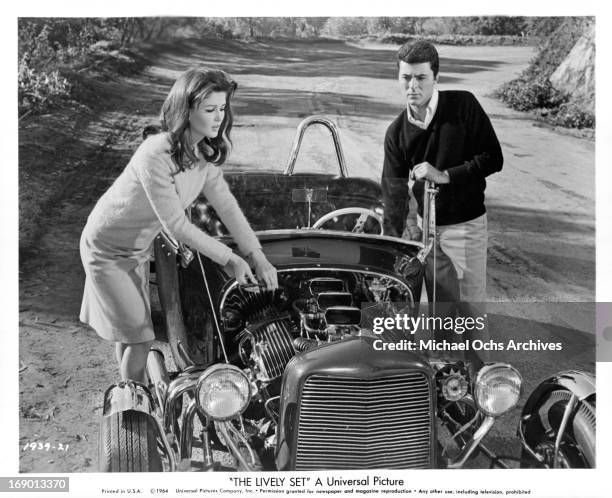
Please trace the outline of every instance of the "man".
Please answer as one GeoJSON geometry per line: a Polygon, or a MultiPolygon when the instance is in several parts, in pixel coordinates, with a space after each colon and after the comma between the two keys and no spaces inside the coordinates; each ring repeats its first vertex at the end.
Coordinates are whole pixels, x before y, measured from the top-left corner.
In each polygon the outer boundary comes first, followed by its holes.
{"type": "MultiPolygon", "coordinates": [[[[398,79],[407,103],[406,107],[387,129],[384,146],[384,160],[382,183],[385,206],[385,233],[401,237],[406,227],[407,237],[419,241],[422,233],[413,220],[407,219],[409,199],[408,178],[412,174],[415,180],[413,190],[418,206],[419,222],[423,212],[424,180],[430,180],[440,187],[436,199],[437,244],[436,249],[436,299],[441,302],[486,302],[487,221],[484,199],[487,176],[502,169],[503,159],[500,145],[489,119],[474,96],[466,91],[437,91],[439,60],[436,48],[428,42],[416,41],[402,46],[398,52],[398,79]]],[[[432,258],[430,254],[426,275],[428,294],[432,297],[432,258]]]]}

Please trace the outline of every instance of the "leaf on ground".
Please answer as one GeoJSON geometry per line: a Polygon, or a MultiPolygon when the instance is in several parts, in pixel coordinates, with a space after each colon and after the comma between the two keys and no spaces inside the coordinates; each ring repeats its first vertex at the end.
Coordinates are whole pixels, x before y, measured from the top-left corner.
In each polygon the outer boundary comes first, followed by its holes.
{"type": "Polygon", "coordinates": [[[29,406],[22,410],[22,411],[24,418],[42,419],[43,417],[33,406],[29,406]]]}
{"type": "Polygon", "coordinates": [[[57,407],[54,405],[47,411],[43,419],[46,421],[48,421],[53,418],[54,418],[54,414],[57,407]]]}

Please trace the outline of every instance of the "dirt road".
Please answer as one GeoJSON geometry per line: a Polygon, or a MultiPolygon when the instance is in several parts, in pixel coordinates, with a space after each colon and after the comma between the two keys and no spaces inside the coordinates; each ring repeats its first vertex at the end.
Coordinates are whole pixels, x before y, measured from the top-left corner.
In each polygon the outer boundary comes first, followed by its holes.
{"type": "MultiPolygon", "coordinates": [[[[381,170],[384,129],[403,106],[394,77],[394,46],[355,46],[338,43],[287,43],[279,44],[208,41],[181,44],[158,53],[151,65],[135,76],[90,82],[91,106],[58,112],[24,121],[20,134],[20,170],[42,180],[31,183],[32,195],[47,195],[48,201],[38,215],[42,221],[36,243],[23,252],[20,264],[19,382],[20,438],[20,469],[24,472],[83,472],[96,470],[98,421],[104,388],[117,378],[111,347],[77,322],[83,278],[78,252],[78,236],[94,203],[121,170],[139,141],[143,125],[153,122],[171,82],[184,68],[200,64],[223,68],[233,74],[240,85],[235,101],[236,125],[233,137],[236,146],[229,166],[239,169],[283,169],[297,123],[305,116],[321,113],[337,121],[350,175],[378,178],[381,170]],[[41,441],[56,448],[47,450],[21,450],[28,443],[41,441]]],[[[504,172],[491,177],[487,191],[490,228],[489,295],[495,301],[593,301],[595,279],[594,142],[537,126],[523,114],[510,111],[488,96],[493,89],[525,68],[533,50],[521,47],[441,47],[441,87],[473,90],[491,117],[505,152],[504,172]]],[[[591,335],[570,332],[590,330],[589,310],[561,306],[557,311],[545,313],[533,306],[499,313],[492,326],[499,329],[520,328],[522,336],[566,337],[571,344],[566,354],[536,367],[524,358],[516,358],[527,374],[527,390],[561,362],[567,367],[593,368],[591,335]]],[[[295,170],[336,170],[331,141],[323,131],[310,129],[295,170]]],[[[491,444],[503,446],[514,431],[517,412],[510,413],[504,429],[491,435],[491,444]]]]}

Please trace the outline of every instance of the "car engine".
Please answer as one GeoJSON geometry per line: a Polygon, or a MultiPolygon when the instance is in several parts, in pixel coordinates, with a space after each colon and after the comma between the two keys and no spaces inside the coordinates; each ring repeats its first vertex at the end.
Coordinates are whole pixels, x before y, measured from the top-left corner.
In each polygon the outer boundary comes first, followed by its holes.
{"type": "Polygon", "coordinates": [[[281,377],[288,362],[294,355],[328,343],[369,332],[364,326],[364,308],[373,303],[398,302],[413,302],[410,289],[391,277],[339,271],[329,272],[279,272],[279,291],[270,292],[255,285],[233,286],[223,297],[221,311],[226,343],[239,359],[242,367],[249,368],[258,382],[269,383],[281,377]]]}

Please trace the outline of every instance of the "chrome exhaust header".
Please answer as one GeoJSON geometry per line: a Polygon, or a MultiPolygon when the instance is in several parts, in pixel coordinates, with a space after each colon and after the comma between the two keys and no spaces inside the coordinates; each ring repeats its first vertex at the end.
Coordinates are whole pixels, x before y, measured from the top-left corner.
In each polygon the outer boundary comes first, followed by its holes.
{"type": "Polygon", "coordinates": [[[168,387],[170,383],[168,371],[165,366],[165,362],[163,354],[159,349],[151,349],[147,357],[146,372],[151,388],[159,403],[160,407],[163,407],[166,401],[168,391],[168,387]]]}

